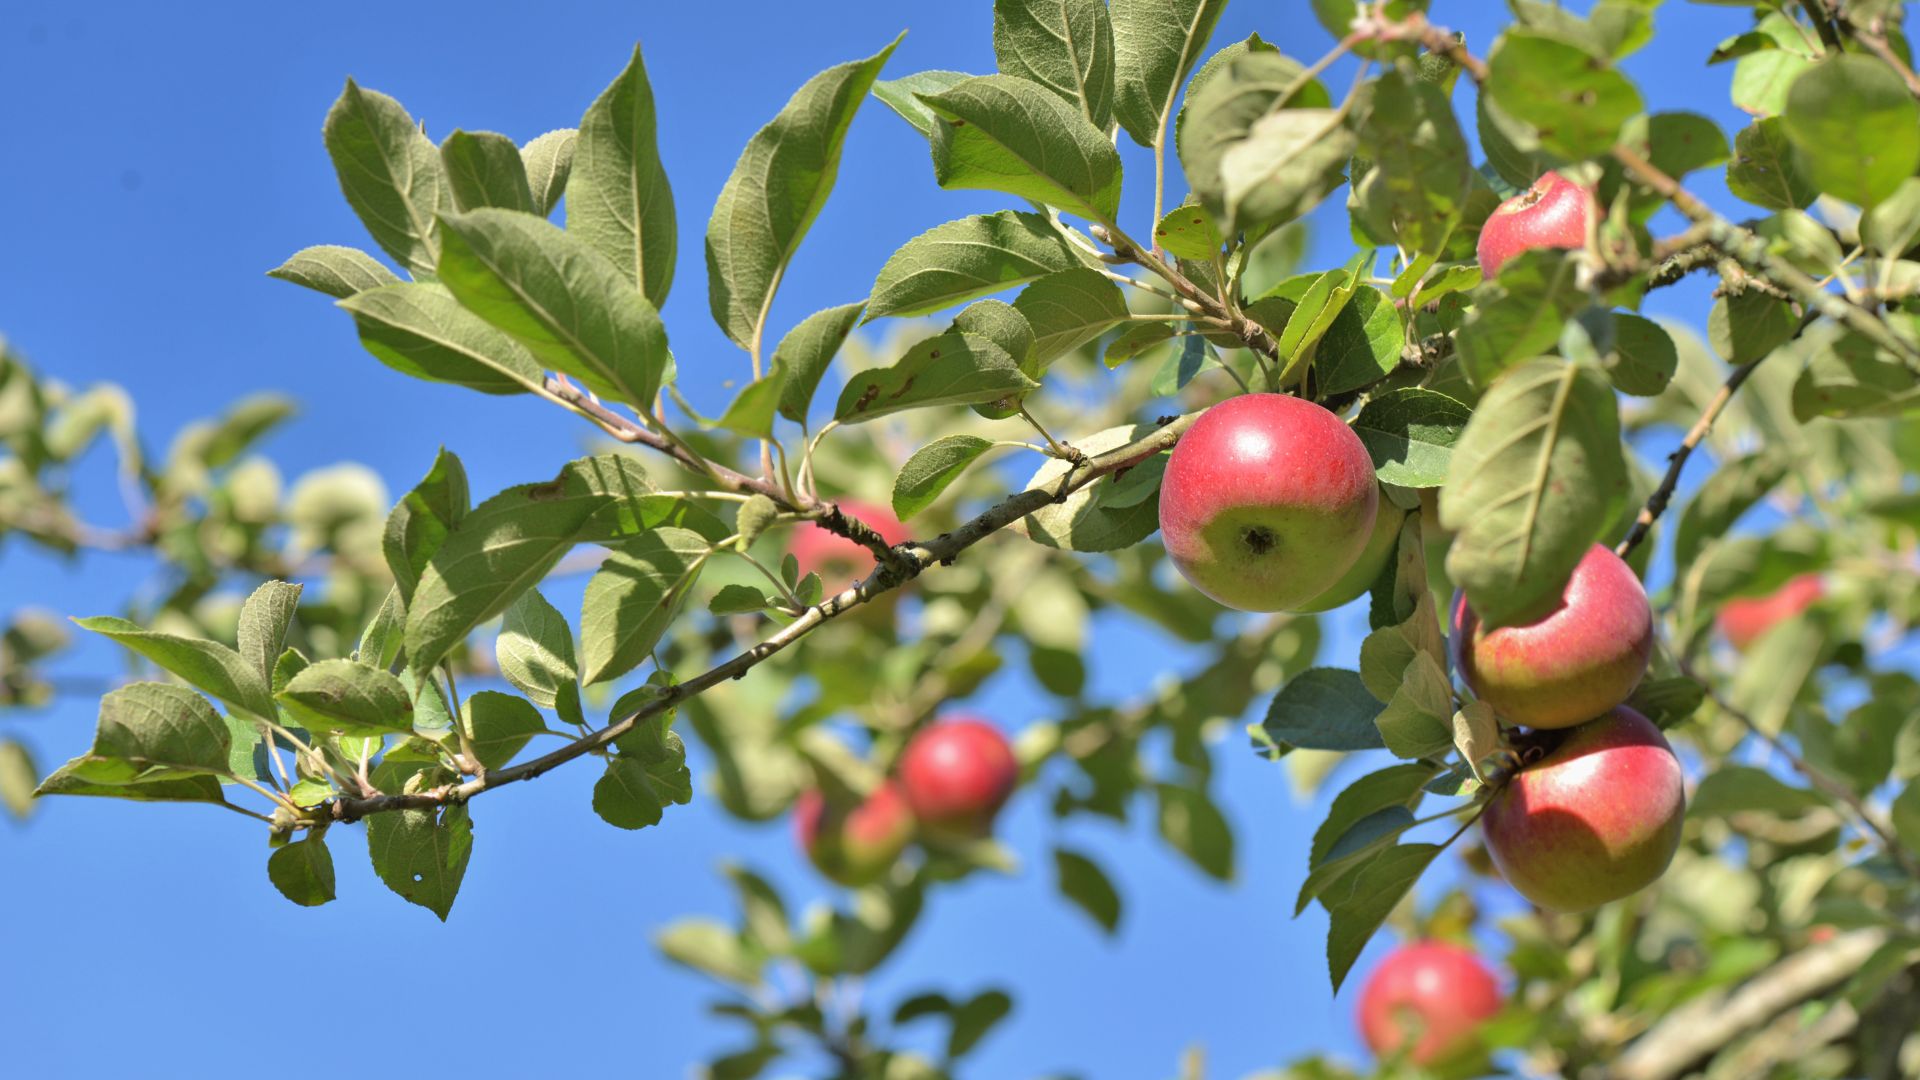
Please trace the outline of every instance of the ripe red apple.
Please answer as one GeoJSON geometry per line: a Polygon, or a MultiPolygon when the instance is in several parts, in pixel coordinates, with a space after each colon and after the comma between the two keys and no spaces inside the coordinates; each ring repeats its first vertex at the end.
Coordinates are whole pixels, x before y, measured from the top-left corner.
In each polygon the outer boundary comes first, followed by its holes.
{"type": "Polygon", "coordinates": [[[1019,780],[1019,765],[1006,738],[997,728],[981,719],[963,716],[938,721],[914,735],[901,755],[898,771],[905,799],[923,828],[932,836],[957,840],[977,839],[989,836],[996,816],[1012,794],[1019,780]]]}
{"type": "Polygon", "coordinates": [[[1382,495],[1379,501],[1374,526],[1362,553],[1348,572],[1320,595],[1293,610],[1300,613],[1320,613],[1340,607],[1367,593],[1370,588],[1397,553],[1400,530],[1407,513],[1382,495]]]}
{"type": "Polygon", "coordinates": [[[1503,995],[1494,974],[1471,950],[1444,942],[1424,941],[1402,946],[1390,954],[1369,977],[1359,1000],[1359,1021],[1364,1041],[1378,1057],[1400,1052],[1418,1035],[1406,1058],[1413,1064],[1425,1065],[1444,1060],[1472,1043],[1477,1026],[1501,1010],[1503,995]]]}
{"type": "Polygon", "coordinates": [[[1521,894],[1541,908],[1570,912],[1587,910],[1634,893],[1662,876],[1679,844],[1685,808],[1682,768],[1662,733],[1640,713],[1623,706],[1566,733],[1562,741],[1540,761],[1519,771],[1493,799],[1481,818],[1488,849],[1503,877],[1521,894]]]}
{"type": "Polygon", "coordinates": [[[1598,217],[1597,207],[1591,191],[1550,170],[1538,178],[1528,190],[1500,204],[1487,219],[1478,237],[1477,256],[1485,278],[1493,278],[1505,261],[1527,250],[1546,248],[1576,249],[1586,246],[1589,221],[1598,217]]]}
{"type": "Polygon", "coordinates": [[[859,803],[830,801],[820,789],[806,789],[795,803],[794,814],[799,842],[813,864],[829,879],[854,888],[877,881],[891,868],[912,838],[915,822],[898,783],[888,779],[859,803]]]}
{"type": "Polygon", "coordinates": [[[1451,645],[1457,669],[1473,692],[1510,722],[1535,728],[1567,728],[1599,716],[1627,699],[1645,674],[1653,644],[1652,616],[1644,588],[1629,566],[1605,546],[1593,545],[1577,565],[1555,610],[1534,623],[1485,631],[1461,593],[1453,600],[1451,645]]]}
{"type": "MultiPolygon", "coordinates": [[[[833,596],[867,575],[875,565],[874,555],[869,549],[852,540],[832,532],[814,522],[805,522],[795,530],[789,544],[789,553],[796,558],[801,578],[811,572],[820,574],[825,595],[833,596]]],[[[900,544],[911,538],[907,529],[888,508],[853,499],[837,499],[837,503],[844,513],[868,524],[890,544],[900,544]]]]}
{"type": "Polygon", "coordinates": [[[1823,579],[1817,574],[1804,574],[1791,579],[1775,592],[1763,597],[1733,599],[1723,604],[1715,620],[1720,632],[1736,649],[1744,650],[1776,624],[1799,614],[1821,598],[1824,593],[1823,579]]]}
{"type": "Polygon", "coordinates": [[[1221,604],[1247,611],[1292,611],[1326,593],[1356,564],[1372,535],[1379,497],[1371,458],[1350,427],[1321,406],[1287,395],[1263,393],[1234,397],[1209,408],[1177,442],[1166,468],[1158,502],[1164,545],[1177,569],[1195,587],[1221,604]]]}

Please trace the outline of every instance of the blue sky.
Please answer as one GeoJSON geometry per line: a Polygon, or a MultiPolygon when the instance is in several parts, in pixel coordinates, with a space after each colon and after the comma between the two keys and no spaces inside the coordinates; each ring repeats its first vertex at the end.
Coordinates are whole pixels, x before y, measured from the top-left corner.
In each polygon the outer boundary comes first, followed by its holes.
{"type": "MultiPolygon", "coordinates": [[[[907,27],[889,76],[930,68],[991,71],[990,4],[785,3],[454,5],[117,4],[16,0],[0,9],[0,131],[11,167],[0,171],[0,330],[44,370],[77,385],[111,379],[131,390],[155,451],[183,424],[258,389],[290,394],[304,409],[268,446],[288,477],[343,460],[363,461],[403,491],[444,443],[465,459],[479,493],[542,474],[580,450],[588,430],[555,409],[409,381],[361,352],[348,320],[318,296],[262,276],[294,250],[316,242],[371,246],[341,197],[319,139],[321,119],[347,76],[397,97],[439,137],[457,125],[525,138],[572,123],[641,41],[660,105],[660,142],[682,222],[679,275],[665,314],[689,397],[712,414],[747,364],[707,317],[700,238],[712,201],[746,139],[819,68],[874,51],[907,27]]],[[[283,1059],[440,1069],[458,1058],[471,1076],[607,1071],[675,1077],[734,1038],[704,1015],[710,987],[658,959],[649,934],[680,915],[731,913],[716,861],[727,854],[763,867],[798,902],[825,892],[795,857],[786,823],[742,828],[701,799],[638,835],[607,828],[589,810],[590,771],[566,769],[476,803],[476,854],[449,924],[392,896],[370,875],[359,836],[334,834],[341,900],[316,911],[292,907],[267,884],[263,836],[235,816],[80,799],[47,804],[27,827],[0,826],[1,1044],[17,1076],[107,1076],[138,1052],[149,1074],[260,1071],[283,1059]]],[[[1004,829],[1028,869],[939,891],[926,921],[868,992],[889,1003],[921,989],[1012,988],[1017,1011],[973,1058],[969,1076],[1009,1077],[1072,1069],[1087,1077],[1171,1076],[1184,1046],[1205,1044],[1216,1076],[1233,1077],[1319,1047],[1357,1055],[1352,990],[1335,1002],[1326,989],[1322,914],[1286,919],[1321,807],[1296,803],[1279,771],[1245,753],[1235,732],[1218,749],[1217,795],[1239,831],[1240,881],[1215,888],[1153,840],[1147,813],[1128,828],[1073,822],[1064,834],[1110,866],[1127,902],[1122,934],[1111,943],[1053,897],[1044,853],[1059,827],[1033,797],[1015,803],[1004,829]]],[[[902,241],[938,223],[1006,204],[991,194],[937,190],[920,136],[874,102],[855,121],[836,189],[785,281],[773,324],[863,296],[879,265],[902,241]]],[[[1659,40],[1627,63],[1653,108],[1705,111],[1731,133],[1744,121],[1726,100],[1727,70],[1699,66],[1716,41],[1742,27],[1740,11],[1672,2],[1658,12],[1659,40]]],[[[9,545],[0,556],[0,608],[32,604],[79,615],[114,611],[145,571],[139,560],[111,556],[68,567],[9,545]]],[[[1185,659],[1131,628],[1101,623],[1090,662],[1099,696],[1124,698],[1185,659]]],[[[1331,44],[1301,2],[1230,6],[1214,46],[1257,31],[1307,61],[1331,44]]],[[[93,703],[80,699],[0,722],[50,766],[85,747],[93,703]]],[[[983,701],[1010,729],[1046,714],[1046,702],[1017,680],[998,680],[983,701]]],[[[1485,51],[1500,4],[1441,0],[1436,14],[1485,51]]],[[[1347,235],[1338,197],[1315,216],[1314,266],[1344,262],[1347,235]]],[[[1125,142],[1129,218],[1145,233],[1151,162],[1125,142]]],[[[107,461],[82,468],[89,517],[117,521],[107,461]]],[[[1664,291],[1650,308],[1698,324],[1705,318],[1703,285],[1664,291]]],[[[67,671],[112,674],[120,659],[101,643],[83,642],[67,671]]],[[[1351,664],[1356,615],[1336,615],[1323,658],[1351,664]]],[[[1724,187],[1709,174],[1691,186],[1724,205],[1724,187]]]]}

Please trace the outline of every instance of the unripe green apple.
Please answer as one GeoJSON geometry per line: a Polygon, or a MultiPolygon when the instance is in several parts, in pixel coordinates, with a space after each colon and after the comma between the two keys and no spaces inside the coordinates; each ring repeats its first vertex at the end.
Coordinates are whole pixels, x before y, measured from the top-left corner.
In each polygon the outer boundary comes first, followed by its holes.
{"type": "Polygon", "coordinates": [[[888,780],[858,803],[831,801],[818,788],[804,791],[795,804],[795,822],[800,844],[814,865],[829,879],[852,888],[869,884],[885,876],[913,837],[915,821],[898,783],[888,780]]]}
{"type": "Polygon", "coordinates": [[[1776,624],[1799,614],[1821,598],[1824,593],[1823,579],[1817,574],[1804,574],[1791,579],[1776,591],[1763,597],[1732,599],[1723,604],[1716,618],[1718,630],[1737,650],[1744,650],[1776,624]]]}
{"type": "Polygon", "coordinates": [[[1589,221],[1597,217],[1597,208],[1591,191],[1550,170],[1538,178],[1528,190],[1500,204],[1483,224],[1477,243],[1477,257],[1485,277],[1492,278],[1504,262],[1526,250],[1546,248],[1577,249],[1586,245],[1589,221]]]}
{"type": "Polygon", "coordinates": [[[1407,512],[1382,495],[1380,499],[1372,532],[1363,551],[1352,567],[1337,582],[1318,597],[1292,610],[1305,614],[1325,612],[1342,606],[1365,594],[1397,554],[1400,531],[1407,512]]]}
{"type": "Polygon", "coordinates": [[[1321,406],[1287,395],[1262,393],[1234,397],[1209,408],[1177,442],[1165,471],[1158,503],[1164,545],[1177,569],[1195,587],[1223,605],[1249,611],[1292,611],[1326,593],[1350,570],[1366,548],[1377,516],[1378,487],[1369,453],[1349,426],[1321,406]]]}
{"type": "Polygon", "coordinates": [[[1593,545],[1577,565],[1556,608],[1537,622],[1485,631],[1461,592],[1453,598],[1451,645],[1457,670],[1473,692],[1510,723],[1544,729],[1566,728],[1601,715],[1627,699],[1644,676],[1653,646],[1652,616],[1643,586],[1628,565],[1605,546],[1593,545]]]}
{"type": "Polygon", "coordinates": [[[1526,898],[1542,908],[1566,912],[1584,911],[1637,892],[1663,875],[1679,843],[1686,808],[1682,769],[1663,734],[1640,713],[1623,706],[1572,730],[1542,760],[1519,771],[1490,802],[1481,820],[1488,849],[1503,878],[1526,898]]]}
{"type": "Polygon", "coordinates": [[[994,725],[977,718],[961,716],[938,721],[915,734],[902,753],[898,769],[903,796],[925,831],[932,837],[951,840],[973,840],[987,837],[997,815],[1014,791],[1019,781],[1019,764],[1005,736],[994,725]]]}
{"type": "Polygon", "coordinates": [[[1503,996],[1494,973],[1471,950],[1445,942],[1423,941],[1402,946],[1388,955],[1370,976],[1360,996],[1359,1019],[1363,1039],[1378,1057],[1400,1052],[1417,1037],[1405,1058],[1416,1066],[1444,1061],[1472,1043],[1477,1027],[1500,1010],[1503,996]]]}

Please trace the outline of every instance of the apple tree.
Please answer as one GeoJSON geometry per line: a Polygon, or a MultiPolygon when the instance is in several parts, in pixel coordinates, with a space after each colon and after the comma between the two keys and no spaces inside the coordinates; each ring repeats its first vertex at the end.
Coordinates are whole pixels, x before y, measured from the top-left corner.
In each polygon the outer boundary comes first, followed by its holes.
{"type": "MultiPolygon", "coordinates": [[[[1230,878],[1236,851],[1213,755],[1252,752],[1277,761],[1272,782],[1336,786],[1289,911],[1324,908],[1333,989],[1383,926],[1411,942],[1352,992],[1375,1063],[1301,1060],[1270,1075],[1887,1076],[1920,1075],[1920,700],[1910,647],[1920,583],[1920,78],[1889,0],[1754,1],[1750,30],[1696,47],[1752,122],[1731,134],[1695,112],[1650,112],[1619,62],[1652,39],[1660,0],[1598,0],[1585,15],[1525,0],[1493,41],[1465,41],[1418,0],[1313,0],[1333,50],[1295,58],[1265,37],[1212,41],[1224,0],[995,0],[993,73],[893,70],[893,43],[831,65],[776,104],[719,192],[676,192],[656,154],[655,111],[692,106],[650,83],[640,49],[574,123],[525,143],[465,128],[431,137],[398,100],[350,80],[324,121],[324,143],[371,246],[309,246],[270,273],[333,300],[374,359],[402,374],[588,424],[604,445],[487,493],[444,451],[397,502],[354,467],[282,479],[253,447],[291,405],[249,398],[149,454],[124,392],[62,386],[10,352],[0,359],[0,529],[53,551],[149,550],[158,587],[73,626],[126,647],[134,677],[98,686],[98,729],[65,765],[43,772],[15,739],[0,741],[0,794],[15,815],[51,794],[206,804],[251,818],[269,838],[268,877],[296,905],[333,903],[337,849],[362,842],[392,891],[448,920],[491,792],[563,768],[596,771],[592,809],[616,829],[664,828],[696,793],[749,822],[789,816],[832,901],[800,911],[752,867],[729,865],[738,907],[663,928],[659,948],[728,988],[714,1012],[739,1031],[708,1074],[750,1078],[784,1060],[827,1061],[841,1077],[949,1076],[1015,1003],[1003,989],[935,987],[900,1001],[861,1001],[851,988],[888,958],[948,883],[1009,864],[993,823],[1009,797],[1039,799],[1059,817],[1145,814],[1200,874],[1230,878]],[[780,283],[832,188],[850,123],[861,108],[887,110],[925,137],[934,183],[1001,194],[1004,208],[935,224],[794,326],[769,324],[780,283]],[[1103,696],[1082,660],[1092,617],[1126,618],[1209,657],[1184,680],[1132,701],[1103,696]],[[673,286],[680,208],[713,200],[704,235],[710,315],[744,356],[675,356],[660,309],[673,286]],[[102,438],[117,447],[130,522],[104,529],[71,511],[63,466],[102,438]],[[1012,658],[1053,703],[1045,718],[978,718],[966,700],[1012,658]],[[1353,253],[1338,265],[1302,266],[1304,214],[1343,198],[1353,253]],[[1640,313],[1647,294],[1699,275],[1713,280],[1700,334],[1640,313]],[[1356,652],[1326,655],[1315,615],[1351,605],[1370,630],[1356,652]],[[740,371],[731,401],[688,401],[675,372],[685,364],[740,371]],[[578,611],[550,603],[543,582],[589,574],[578,611]],[[1689,175],[1720,177],[1740,206],[1717,209],[1689,190],[1689,175]],[[901,1029],[944,1024],[943,1054],[905,1049],[901,1029]],[[1122,183],[1152,191],[1152,219],[1121,220],[1122,183]],[[1482,900],[1517,894],[1527,914],[1489,921],[1482,900]]],[[[0,703],[30,706],[61,690],[43,665],[75,632],[45,612],[13,612],[0,639],[0,703]]],[[[1037,861],[1097,927],[1113,932],[1124,901],[1093,853],[1057,846],[1037,861]]]]}

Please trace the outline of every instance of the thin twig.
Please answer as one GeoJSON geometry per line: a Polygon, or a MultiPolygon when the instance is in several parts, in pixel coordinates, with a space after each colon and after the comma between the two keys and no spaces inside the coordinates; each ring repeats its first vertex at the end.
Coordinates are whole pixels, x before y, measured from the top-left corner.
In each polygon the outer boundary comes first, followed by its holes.
{"type": "Polygon", "coordinates": [[[1663,479],[1649,497],[1627,534],[1615,549],[1616,554],[1624,558],[1647,536],[1652,526],[1669,505],[1687,461],[1693,452],[1711,431],[1715,422],[1739,388],[1767,357],[1763,356],[1735,368],[1719,390],[1709,402],[1678,448],[1669,455],[1669,464],[1663,479]]]}
{"type": "Polygon", "coordinates": [[[1920,857],[1903,846],[1860,796],[1849,786],[1812,765],[1777,736],[1765,730],[1749,715],[1730,702],[1707,680],[1698,675],[1685,658],[1676,658],[1680,673],[1699,685],[1721,711],[1735,720],[1783,758],[1817,790],[1847,807],[1883,850],[1910,877],[1920,882],[1920,857]]]}
{"type": "Polygon", "coordinates": [[[1141,439],[1089,459],[1057,479],[1017,492],[953,530],[929,541],[901,545],[900,551],[909,569],[901,573],[883,565],[868,578],[814,606],[789,625],[718,666],[667,689],[639,709],[542,756],[462,783],[426,792],[337,799],[329,805],[334,820],[354,821],[375,813],[463,804],[482,793],[515,782],[533,779],[566,762],[604,748],[640,724],[719,683],[738,678],[830,620],[895,589],[931,565],[949,563],[978,542],[1047,505],[1060,502],[1095,481],[1172,447],[1199,414],[1177,417],[1141,439]]]}

